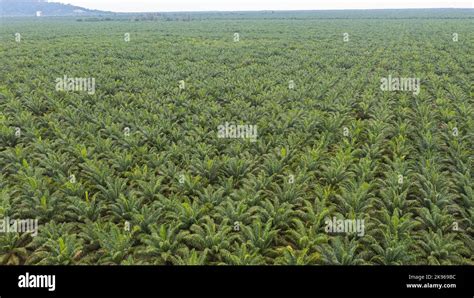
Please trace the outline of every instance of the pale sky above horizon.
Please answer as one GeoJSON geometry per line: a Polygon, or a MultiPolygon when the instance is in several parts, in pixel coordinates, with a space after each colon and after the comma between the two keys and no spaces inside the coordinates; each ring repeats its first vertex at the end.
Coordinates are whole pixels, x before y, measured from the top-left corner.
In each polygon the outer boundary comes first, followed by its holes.
{"type": "Polygon", "coordinates": [[[473,8],[474,0],[456,0],[452,1],[442,0],[352,0],[49,0],[49,2],[58,2],[76,5],[91,9],[95,9],[118,12],[142,12],[187,11],[225,11],[266,10],[313,10],[336,9],[373,9],[396,8],[473,8]]]}

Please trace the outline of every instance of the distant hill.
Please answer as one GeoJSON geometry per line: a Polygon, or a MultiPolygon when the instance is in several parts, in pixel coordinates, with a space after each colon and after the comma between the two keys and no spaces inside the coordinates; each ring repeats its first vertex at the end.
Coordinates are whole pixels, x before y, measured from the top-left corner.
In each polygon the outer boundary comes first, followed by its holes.
{"type": "Polygon", "coordinates": [[[48,0],[0,0],[0,16],[36,16],[37,12],[41,12],[41,16],[79,16],[100,15],[109,14],[109,12],[95,10],[91,10],[73,5],[51,2],[46,1],[48,0]]]}

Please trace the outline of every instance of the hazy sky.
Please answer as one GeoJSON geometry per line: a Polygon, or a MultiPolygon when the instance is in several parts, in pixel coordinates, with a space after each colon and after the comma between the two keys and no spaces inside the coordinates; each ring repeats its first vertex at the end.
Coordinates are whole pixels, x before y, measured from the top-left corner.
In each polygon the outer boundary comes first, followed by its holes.
{"type": "Polygon", "coordinates": [[[336,9],[364,9],[371,8],[375,9],[388,8],[473,8],[474,0],[455,0],[453,1],[441,0],[341,0],[51,0],[48,2],[59,2],[72,4],[88,8],[120,12],[170,11],[198,11],[221,10],[271,10],[336,9]]]}

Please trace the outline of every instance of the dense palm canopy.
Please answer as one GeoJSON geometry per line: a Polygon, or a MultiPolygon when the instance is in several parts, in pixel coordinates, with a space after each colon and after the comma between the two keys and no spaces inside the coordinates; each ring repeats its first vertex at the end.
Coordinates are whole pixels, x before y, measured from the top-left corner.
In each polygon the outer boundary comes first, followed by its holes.
{"type": "Polygon", "coordinates": [[[186,22],[170,19],[134,22],[117,20],[107,22],[67,19],[36,20],[12,19],[1,25],[0,102],[0,218],[38,218],[40,227],[37,237],[19,233],[0,233],[0,264],[138,264],[179,265],[338,264],[342,265],[377,264],[473,264],[474,185],[473,180],[474,119],[473,92],[473,19],[461,14],[447,19],[423,18],[411,13],[409,19],[384,21],[376,18],[315,19],[310,14],[296,15],[291,19],[193,19],[186,22]],[[421,77],[421,93],[381,92],[379,79],[390,75],[421,77]],[[96,94],[54,91],[54,80],[64,75],[96,78],[96,94]],[[217,126],[227,123],[258,125],[258,140],[217,138],[217,126]],[[365,235],[325,232],[325,220],[332,217],[365,220],[365,235]],[[16,31],[23,35],[20,44],[14,41],[16,31]],[[131,42],[125,42],[122,35],[131,32],[131,42]],[[240,32],[240,42],[233,42],[234,32],[240,32]],[[349,42],[342,41],[344,31],[350,34],[349,42]],[[459,41],[452,42],[453,32],[459,33],[459,41]],[[186,81],[186,89],[179,89],[180,80],[186,81]],[[294,81],[294,89],[288,89],[288,81],[294,81]]]}

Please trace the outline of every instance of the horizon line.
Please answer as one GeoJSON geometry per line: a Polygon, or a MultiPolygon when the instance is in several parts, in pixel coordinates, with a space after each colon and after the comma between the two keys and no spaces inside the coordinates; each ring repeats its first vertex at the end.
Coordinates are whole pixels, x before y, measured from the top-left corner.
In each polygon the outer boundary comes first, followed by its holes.
{"type": "Polygon", "coordinates": [[[274,11],[277,12],[300,12],[323,11],[351,11],[358,10],[356,11],[371,10],[430,10],[453,9],[462,10],[466,9],[470,9],[474,10],[474,7],[430,7],[408,8],[400,8],[396,7],[384,8],[328,8],[300,9],[264,9],[258,10],[254,9],[232,10],[175,10],[149,11],[112,11],[96,9],[92,9],[80,6],[78,6],[89,10],[107,12],[115,13],[119,14],[121,13],[125,14],[134,13],[186,13],[207,12],[211,13],[216,12],[270,12],[274,11]]]}

